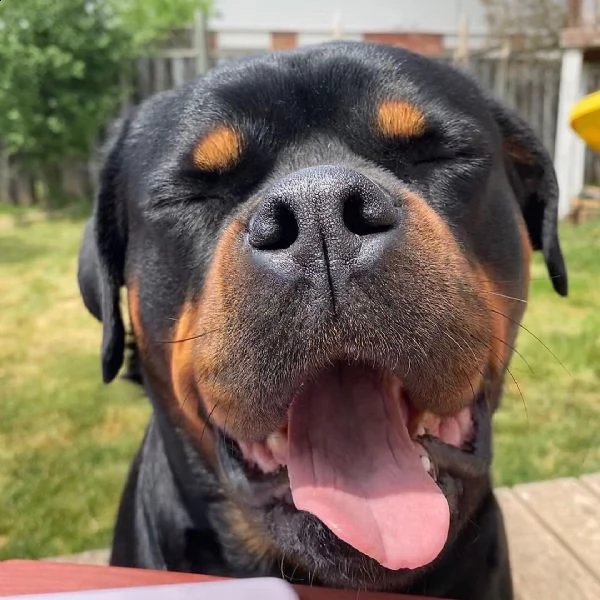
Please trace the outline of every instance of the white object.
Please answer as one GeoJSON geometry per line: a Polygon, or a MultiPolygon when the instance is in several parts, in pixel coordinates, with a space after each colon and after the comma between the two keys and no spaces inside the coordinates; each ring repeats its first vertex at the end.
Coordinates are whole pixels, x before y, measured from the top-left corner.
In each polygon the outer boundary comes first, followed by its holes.
{"type": "Polygon", "coordinates": [[[282,580],[271,578],[255,578],[253,579],[241,579],[213,582],[166,585],[83,591],[20,596],[7,596],[2,600],[257,600],[300,600],[291,585],[282,580]]]}

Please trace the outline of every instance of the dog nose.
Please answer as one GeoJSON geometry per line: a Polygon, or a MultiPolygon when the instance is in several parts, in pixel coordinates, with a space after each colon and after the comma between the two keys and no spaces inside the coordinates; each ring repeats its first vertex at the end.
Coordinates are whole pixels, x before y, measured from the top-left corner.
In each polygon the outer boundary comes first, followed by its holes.
{"type": "Polygon", "coordinates": [[[366,176],[349,168],[327,165],[300,170],[279,180],[265,192],[249,222],[247,239],[261,266],[288,276],[294,265],[307,272],[316,272],[315,265],[325,264],[327,273],[334,279],[333,284],[340,284],[354,270],[373,267],[381,258],[398,228],[399,209],[390,194],[366,176]]]}

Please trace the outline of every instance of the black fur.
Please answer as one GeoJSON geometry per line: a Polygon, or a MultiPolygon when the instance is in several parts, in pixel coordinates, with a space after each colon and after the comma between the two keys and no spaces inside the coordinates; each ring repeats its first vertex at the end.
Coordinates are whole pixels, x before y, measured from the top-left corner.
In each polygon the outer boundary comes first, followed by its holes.
{"type": "MultiPolygon", "coordinates": [[[[118,517],[111,560],[113,564],[238,576],[274,575],[335,586],[393,590],[468,599],[508,599],[512,597],[508,557],[501,515],[492,493],[489,472],[491,456],[490,410],[481,410],[478,424],[483,441],[477,456],[452,459],[439,481],[453,509],[453,533],[442,555],[429,566],[412,572],[388,572],[335,539],[318,521],[264,507],[246,507],[244,493],[257,494],[232,456],[214,465],[171,411],[164,390],[153,382],[170,374],[160,353],[185,300],[200,295],[219,239],[234,217],[248,221],[257,201],[290,175],[306,167],[337,163],[371,178],[383,189],[401,187],[421,195],[448,225],[468,260],[486,263],[510,295],[522,293],[525,279],[517,223],[521,211],[534,249],[542,250],[556,291],[566,296],[567,276],[557,236],[557,186],[550,159],[530,129],[515,115],[481,93],[470,79],[451,68],[399,49],[362,44],[336,43],[241,62],[218,70],[180,89],[156,95],[123,122],[109,148],[94,213],[84,233],[78,277],[85,305],[103,324],[102,371],[105,382],[113,380],[123,363],[126,335],[119,301],[121,288],[134,282],[144,318],[144,348],[132,344],[131,378],[143,383],[155,411],[128,478],[118,517]],[[242,133],[244,148],[240,161],[226,174],[200,171],[191,163],[192,150],[200,138],[222,121],[233,122],[242,133]],[[430,128],[420,141],[382,139],[372,127],[378,101],[399,96],[423,110],[430,128]],[[226,517],[232,505],[241,505],[276,554],[250,551],[226,517]]],[[[254,409],[246,407],[246,430],[267,431],[285,408],[267,394],[292,387],[296,365],[329,359],[317,331],[325,331],[320,297],[280,291],[257,273],[237,333],[242,353],[226,367],[235,379],[241,403],[255,393],[254,409]]],[[[435,285],[421,264],[418,278],[398,275],[394,289],[382,278],[369,280],[389,311],[388,321],[377,321],[372,300],[349,295],[346,326],[326,330],[353,358],[391,364],[396,357],[384,355],[383,347],[409,348],[399,332],[415,327],[428,305],[428,289],[435,285]],[[345,330],[380,347],[370,351],[343,338],[345,330]]],[[[429,369],[414,362],[420,382],[433,378],[443,361],[432,353],[429,369]]],[[[490,409],[498,407],[502,378],[488,382],[486,401],[490,409]]],[[[420,341],[444,345],[426,331],[420,341]]],[[[218,448],[223,439],[208,425],[218,448]]],[[[432,456],[440,449],[430,440],[432,456]]]]}

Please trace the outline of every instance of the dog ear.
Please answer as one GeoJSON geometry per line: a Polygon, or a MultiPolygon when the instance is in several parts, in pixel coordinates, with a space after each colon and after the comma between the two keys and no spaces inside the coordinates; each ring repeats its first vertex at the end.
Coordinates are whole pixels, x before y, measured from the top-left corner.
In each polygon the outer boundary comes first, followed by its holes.
{"type": "Polygon", "coordinates": [[[124,283],[124,269],[127,234],[125,205],[120,182],[122,171],[124,141],[127,135],[129,119],[118,125],[116,134],[108,144],[108,152],[100,174],[99,188],[92,216],[85,228],[79,254],[78,281],[81,294],[86,308],[103,324],[102,345],[102,375],[105,383],[112,382],[124,362],[125,332],[120,304],[120,289],[124,283]]]}
{"type": "Polygon", "coordinates": [[[533,249],[542,251],[551,281],[556,292],[563,296],[567,296],[568,288],[567,274],[558,236],[558,186],[551,158],[534,132],[521,118],[494,100],[489,100],[493,115],[502,135],[506,163],[509,176],[521,207],[533,249]]]}

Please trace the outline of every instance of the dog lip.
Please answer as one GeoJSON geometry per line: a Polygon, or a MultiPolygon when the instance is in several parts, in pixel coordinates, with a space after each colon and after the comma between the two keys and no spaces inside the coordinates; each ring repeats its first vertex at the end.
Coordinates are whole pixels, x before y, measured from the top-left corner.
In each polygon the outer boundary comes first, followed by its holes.
{"type": "MultiPolygon", "coordinates": [[[[426,433],[417,422],[410,436],[421,445],[432,464],[430,475],[438,482],[437,474],[446,473],[458,479],[470,479],[485,476],[491,463],[491,455],[488,450],[491,425],[485,391],[481,389],[470,406],[473,429],[472,435],[459,447],[448,444],[437,437],[426,433]]],[[[242,443],[219,429],[219,454],[229,483],[234,485],[236,492],[247,505],[257,508],[271,506],[275,504],[293,504],[286,464],[281,464],[267,471],[262,470],[259,466],[248,461],[241,448],[242,443]]],[[[286,423],[274,433],[279,433],[284,430],[287,423],[287,418],[286,423]]]]}
{"type": "MultiPolygon", "coordinates": [[[[403,389],[402,380],[394,373],[386,370],[372,369],[376,372],[380,372],[382,386],[395,388],[395,393],[402,397],[403,410],[409,435],[413,441],[419,443],[427,439],[437,440],[441,447],[447,446],[468,454],[473,452],[476,433],[475,429],[474,406],[484,394],[480,392],[468,406],[451,415],[440,415],[433,412],[416,410],[410,400],[410,394],[399,391],[403,389]]],[[[254,469],[268,475],[287,467],[288,457],[288,417],[286,417],[278,428],[262,438],[250,441],[236,438],[232,438],[239,451],[239,459],[245,463],[250,470],[254,469]]]]}
{"type": "Polygon", "coordinates": [[[271,473],[264,473],[259,469],[248,464],[244,459],[237,443],[223,432],[219,430],[217,441],[217,450],[224,477],[222,477],[224,485],[233,490],[236,497],[245,505],[255,508],[263,508],[274,503],[282,502],[292,505],[291,494],[287,470],[283,468],[271,473]]]}
{"type": "Polygon", "coordinates": [[[491,437],[491,420],[485,391],[480,391],[472,405],[471,411],[474,429],[472,438],[467,445],[460,448],[446,444],[438,438],[427,434],[421,435],[417,439],[427,452],[430,458],[440,472],[445,472],[456,478],[467,480],[482,477],[488,473],[491,463],[490,441],[491,437]]]}

